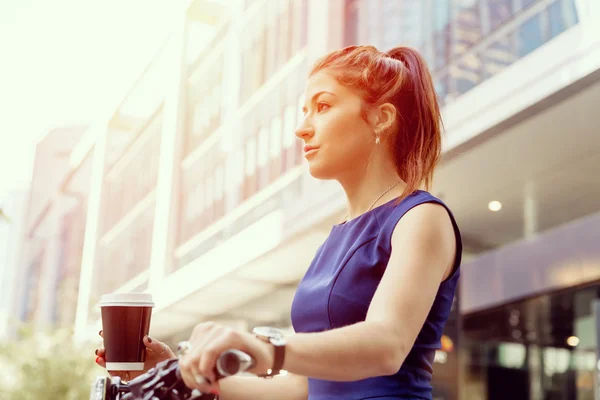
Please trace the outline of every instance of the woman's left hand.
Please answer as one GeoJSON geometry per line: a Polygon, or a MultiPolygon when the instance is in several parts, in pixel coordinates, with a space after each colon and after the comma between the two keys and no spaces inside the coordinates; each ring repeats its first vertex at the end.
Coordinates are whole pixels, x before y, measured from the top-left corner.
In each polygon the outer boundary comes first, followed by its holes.
{"type": "Polygon", "coordinates": [[[219,394],[219,386],[216,380],[216,362],[221,353],[230,349],[235,349],[245,352],[254,358],[255,366],[248,371],[258,375],[266,373],[268,369],[272,367],[274,358],[274,349],[272,345],[259,339],[250,333],[237,331],[212,322],[207,322],[196,325],[189,340],[192,348],[180,358],[179,364],[182,377],[187,387],[206,393],[219,394]],[[205,383],[196,381],[202,377],[209,381],[205,383]]]}

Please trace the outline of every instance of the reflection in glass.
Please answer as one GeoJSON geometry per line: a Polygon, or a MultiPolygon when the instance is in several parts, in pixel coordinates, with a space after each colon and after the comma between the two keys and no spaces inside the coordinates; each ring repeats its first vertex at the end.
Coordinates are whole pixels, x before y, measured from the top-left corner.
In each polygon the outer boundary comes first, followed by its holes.
{"type": "Polygon", "coordinates": [[[557,0],[548,7],[549,27],[550,39],[555,37],[569,28],[577,24],[578,20],[575,4],[575,0],[557,0]]]}
{"type": "Polygon", "coordinates": [[[451,73],[456,85],[456,89],[459,94],[465,93],[480,83],[482,66],[481,57],[477,54],[469,54],[459,60],[455,67],[451,68],[451,73]]]}
{"type": "Polygon", "coordinates": [[[489,78],[497,74],[516,61],[517,58],[514,51],[514,35],[507,35],[482,50],[483,79],[489,78]]]}
{"type": "Polygon", "coordinates": [[[593,400],[594,388],[595,348],[596,344],[583,337],[592,330],[593,317],[591,303],[600,297],[600,284],[591,287],[571,289],[567,292],[559,292],[528,299],[463,317],[465,344],[464,398],[493,400],[498,399],[548,399],[593,400]],[[578,342],[571,339],[581,337],[585,339],[578,342]],[[517,331],[523,334],[514,335],[517,331]]]}
{"type": "Polygon", "coordinates": [[[440,68],[449,63],[451,57],[450,45],[451,39],[450,6],[451,4],[449,0],[433,0],[433,38],[434,60],[433,68],[436,69],[440,68]]]}
{"type": "Polygon", "coordinates": [[[475,44],[481,40],[483,34],[482,31],[482,27],[479,2],[475,0],[461,0],[458,7],[456,21],[454,47],[454,57],[462,54],[475,44]]]}
{"type": "Polygon", "coordinates": [[[486,0],[485,2],[487,3],[489,11],[489,15],[490,29],[494,29],[504,22],[508,20],[513,14],[513,0],[486,0]]]}
{"type": "Polygon", "coordinates": [[[541,20],[541,15],[537,14],[526,21],[517,29],[517,53],[519,57],[524,57],[541,46],[544,42],[541,20]]]}

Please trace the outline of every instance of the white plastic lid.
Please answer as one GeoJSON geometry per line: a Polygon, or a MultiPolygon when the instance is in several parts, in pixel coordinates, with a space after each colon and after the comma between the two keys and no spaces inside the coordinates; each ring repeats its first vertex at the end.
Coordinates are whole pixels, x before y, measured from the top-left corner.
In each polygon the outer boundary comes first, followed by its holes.
{"type": "Polygon", "coordinates": [[[136,307],[154,307],[154,303],[152,298],[152,294],[148,293],[110,293],[108,294],[102,295],[99,305],[101,307],[113,306],[136,307]]]}

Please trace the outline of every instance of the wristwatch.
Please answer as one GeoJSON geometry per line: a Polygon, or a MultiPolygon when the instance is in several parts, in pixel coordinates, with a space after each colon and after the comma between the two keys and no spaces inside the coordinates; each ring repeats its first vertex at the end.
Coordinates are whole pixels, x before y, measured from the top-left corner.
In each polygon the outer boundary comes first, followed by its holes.
{"type": "Polygon", "coordinates": [[[283,366],[285,358],[285,348],[287,341],[282,330],[271,327],[257,327],[253,329],[253,333],[257,338],[273,345],[275,350],[274,355],[274,362],[272,368],[268,370],[266,374],[259,376],[266,378],[270,378],[279,374],[283,366]]]}

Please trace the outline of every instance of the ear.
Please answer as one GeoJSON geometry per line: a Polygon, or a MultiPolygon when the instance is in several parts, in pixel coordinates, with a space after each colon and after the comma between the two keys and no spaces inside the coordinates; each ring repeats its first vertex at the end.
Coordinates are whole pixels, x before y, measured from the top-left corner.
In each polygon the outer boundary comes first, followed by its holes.
{"type": "Polygon", "coordinates": [[[374,121],[373,127],[376,135],[382,136],[388,133],[394,125],[396,121],[397,115],[395,106],[390,103],[384,103],[376,108],[374,117],[374,121]]]}

